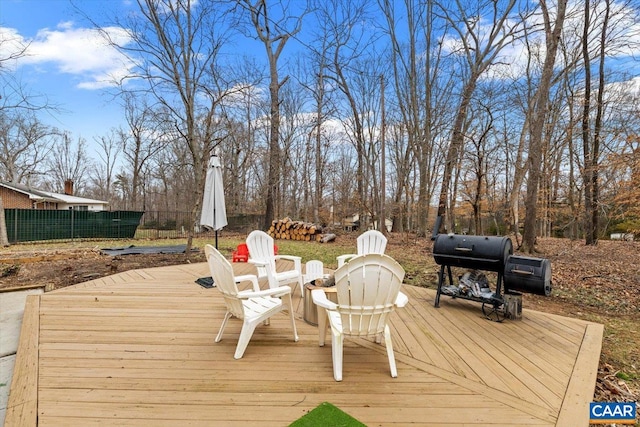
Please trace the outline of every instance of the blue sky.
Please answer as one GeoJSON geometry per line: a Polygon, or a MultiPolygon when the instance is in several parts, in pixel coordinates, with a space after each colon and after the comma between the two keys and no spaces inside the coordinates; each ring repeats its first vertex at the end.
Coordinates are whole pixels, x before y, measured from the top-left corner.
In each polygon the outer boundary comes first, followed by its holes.
{"type": "MultiPolygon", "coordinates": [[[[0,0],[0,58],[5,58],[7,49],[11,47],[7,40],[29,43],[29,54],[16,64],[2,64],[8,67],[31,93],[44,94],[52,104],[59,106],[59,110],[53,114],[39,116],[41,120],[60,129],[71,132],[74,139],[82,137],[91,144],[95,137],[106,135],[111,129],[124,123],[121,101],[109,94],[110,85],[105,82],[115,76],[124,76],[128,71],[127,64],[123,64],[123,57],[114,49],[106,45],[87,17],[103,28],[113,24],[115,16],[122,18],[128,13],[139,10],[135,0],[0,0]]],[[[233,54],[244,51],[253,51],[262,54],[263,47],[257,42],[241,37],[234,40],[233,54]]],[[[126,38],[122,28],[114,27],[110,34],[126,38]]],[[[293,51],[295,42],[287,44],[287,51],[293,51]]]]}
{"type": "MultiPolygon", "coordinates": [[[[122,115],[119,105],[101,90],[99,83],[100,75],[112,68],[119,55],[102,43],[98,34],[90,30],[90,26],[68,0],[0,0],[0,23],[4,37],[31,42],[31,55],[13,70],[30,92],[45,94],[50,102],[60,107],[60,112],[52,116],[41,116],[42,120],[61,129],[70,131],[75,138],[81,136],[91,142],[94,136],[105,134],[105,130],[120,124],[122,115]]],[[[100,23],[107,5],[113,14],[113,7],[119,3],[125,5],[117,0],[87,0],[78,2],[84,10],[100,23]]]]}
{"type": "MultiPolygon", "coordinates": [[[[91,143],[94,137],[105,135],[112,128],[122,124],[122,111],[119,100],[114,99],[105,93],[106,76],[124,73],[126,68],[117,52],[104,44],[100,36],[82,14],[74,7],[73,2],[87,15],[99,25],[108,25],[114,15],[124,16],[128,11],[138,9],[134,0],[0,0],[0,50],[5,50],[7,40],[15,40],[30,44],[30,55],[14,66],[15,74],[31,92],[45,94],[51,102],[60,106],[60,112],[52,116],[39,117],[49,124],[71,132],[74,138],[82,137],[91,143]]],[[[627,56],[632,61],[624,66],[632,69],[638,66],[638,50],[627,56]]],[[[291,52],[300,47],[293,43],[284,50],[291,52]]],[[[517,57],[518,51],[508,53],[512,61],[517,57]]],[[[114,29],[114,35],[118,35],[123,29],[114,29]]],[[[244,50],[236,46],[235,52],[244,50]]],[[[238,44],[247,41],[233,40],[238,44]]],[[[264,52],[256,52],[260,58],[264,52]]],[[[0,59],[4,52],[0,51],[0,59]]]]}

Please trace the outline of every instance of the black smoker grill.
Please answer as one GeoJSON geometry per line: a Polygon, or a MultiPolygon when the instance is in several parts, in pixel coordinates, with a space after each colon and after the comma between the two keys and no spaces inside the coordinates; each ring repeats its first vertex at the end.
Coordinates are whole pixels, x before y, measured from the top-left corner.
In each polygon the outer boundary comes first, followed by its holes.
{"type": "Polygon", "coordinates": [[[483,236],[472,236],[449,234],[438,234],[435,239],[433,250],[434,261],[441,266],[435,303],[435,307],[439,307],[440,297],[443,293],[452,297],[482,302],[482,310],[486,317],[492,320],[501,321],[506,315],[504,306],[503,287],[507,293],[526,292],[549,296],[551,289],[551,268],[549,260],[544,259],[513,256],[513,246],[511,240],[507,237],[483,236]],[[461,293],[454,283],[451,267],[458,267],[473,270],[483,270],[497,273],[497,280],[495,292],[469,293],[461,293]],[[444,284],[448,278],[448,287],[444,284]]]}

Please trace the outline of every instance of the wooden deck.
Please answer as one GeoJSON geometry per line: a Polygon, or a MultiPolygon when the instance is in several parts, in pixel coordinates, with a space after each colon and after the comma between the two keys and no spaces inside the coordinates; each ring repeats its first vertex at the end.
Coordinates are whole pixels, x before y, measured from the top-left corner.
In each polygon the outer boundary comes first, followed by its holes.
{"type": "MultiPolygon", "coordinates": [[[[318,330],[303,320],[303,305],[296,290],[294,301],[300,340],[294,343],[286,314],[276,315],[269,326],[258,326],[242,360],[232,359],[241,323],[232,319],[220,344],[213,342],[225,310],[217,289],[205,289],[193,282],[198,278],[210,275],[205,263],[130,271],[28,298],[4,426],[83,426],[106,425],[131,426],[286,426],[326,400],[369,426],[487,426],[579,426],[588,424],[588,404],[592,401],[603,333],[602,325],[526,310],[521,321],[491,322],[482,318],[479,304],[442,297],[440,309],[433,308],[434,290],[404,286],[411,303],[393,315],[394,343],[399,377],[391,379],[384,347],[367,340],[345,340],[343,382],[333,381],[330,343],[318,348],[318,330]]],[[[239,275],[251,270],[249,264],[233,264],[239,275]]]]}

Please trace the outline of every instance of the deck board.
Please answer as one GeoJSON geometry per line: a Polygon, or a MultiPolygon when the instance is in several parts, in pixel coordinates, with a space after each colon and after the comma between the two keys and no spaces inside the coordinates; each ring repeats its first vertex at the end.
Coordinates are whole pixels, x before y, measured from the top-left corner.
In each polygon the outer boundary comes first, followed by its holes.
{"type": "MultiPolygon", "coordinates": [[[[603,330],[602,325],[525,310],[521,321],[491,322],[483,318],[478,304],[443,297],[440,309],[433,308],[434,290],[405,286],[410,304],[392,315],[391,324],[399,376],[391,379],[385,348],[369,339],[345,340],[343,382],[332,381],[331,343],[318,347],[318,330],[303,320],[303,301],[296,289],[293,305],[300,340],[294,343],[287,314],[274,316],[269,326],[258,326],[242,360],[232,359],[241,324],[232,318],[220,343],[213,341],[225,312],[223,301],[216,289],[205,289],[194,283],[196,278],[210,275],[205,263],[124,272],[44,294],[27,304],[15,378],[11,390],[6,426],[114,425],[127,426],[158,425],[233,425],[285,426],[326,400],[368,425],[399,426],[467,425],[540,426],[586,425],[595,382],[603,330]]],[[[237,274],[252,273],[252,265],[233,264],[237,274]]]]}
{"type": "Polygon", "coordinates": [[[20,340],[13,372],[12,381],[5,417],[5,426],[36,426],[38,402],[37,397],[39,363],[38,356],[39,334],[39,311],[40,295],[29,295],[26,299],[21,329],[20,340]]]}

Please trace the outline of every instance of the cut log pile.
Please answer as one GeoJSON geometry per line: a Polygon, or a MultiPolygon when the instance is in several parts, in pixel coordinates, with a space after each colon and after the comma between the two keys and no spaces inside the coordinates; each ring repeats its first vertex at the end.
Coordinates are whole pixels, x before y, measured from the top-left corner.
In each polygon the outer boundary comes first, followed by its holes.
{"type": "Polygon", "coordinates": [[[287,218],[272,221],[272,224],[267,233],[276,239],[307,241],[320,241],[323,236],[321,227],[315,224],[301,221],[294,221],[287,217],[287,218]]]}

